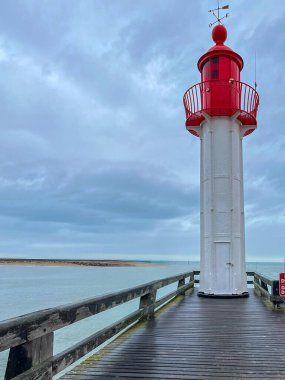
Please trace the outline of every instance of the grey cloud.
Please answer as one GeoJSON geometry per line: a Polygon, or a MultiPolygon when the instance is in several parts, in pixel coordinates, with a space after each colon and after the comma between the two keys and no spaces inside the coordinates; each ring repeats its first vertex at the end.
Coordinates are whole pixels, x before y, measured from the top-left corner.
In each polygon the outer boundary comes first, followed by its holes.
{"type": "Polygon", "coordinates": [[[20,179],[2,178],[0,182],[0,205],[2,212],[2,216],[16,217],[25,221],[34,221],[72,224],[81,226],[92,225],[96,231],[105,227],[120,228],[121,224],[131,229],[134,221],[140,221],[141,227],[147,229],[153,226],[153,222],[185,216],[193,212],[193,206],[197,201],[197,195],[189,189],[180,188],[176,183],[162,176],[158,178],[154,178],[139,171],[139,167],[135,170],[118,164],[108,170],[102,170],[102,165],[99,172],[93,171],[75,174],[67,178],[62,177],[60,173],[55,175],[56,170],[51,170],[46,174],[42,173],[37,177],[26,176],[20,179]],[[190,197],[192,201],[192,206],[188,201],[190,197]]]}
{"type": "MultiPolygon", "coordinates": [[[[185,131],[182,98],[184,90],[201,79],[195,62],[212,44],[209,27],[208,2],[163,0],[77,1],[72,0],[52,1],[7,1],[3,2],[0,17],[0,238],[0,255],[62,256],[71,254],[75,256],[94,255],[101,253],[121,256],[143,254],[171,255],[175,252],[186,258],[190,253],[197,256],[199,248],[198,224],[199,204],[199,141],[185,131]]],[[[284,32],[282,22],[285,10],[280,0],[274,5],[262,0],[254,0],[244,13],[244,3],[230,2],[232,14],[228,22],[229,45],[243,55],[245,62],[243,81],[253,83],[253,49],[258,51],[258,70],[261,102],[258,130],[244,140],[245,160],[246,200],[249,210],[247,240],[250,254],[262,257],[268,253],[257,240],[260,233],[265,247],[265,233],[276,237],[275,247],[282,245],[282,217],[275,225],[267,222],[270,212],[278,216],[284,202],[284,150],[283,61],[284,32]],[[252,25],[251,39],[246,35],[249,25],[252,25]],[[265,12],[270,22],[263,23],[265,12]],[[279,5],[280,15],[274,16],[279,5]],[[251,223],[263,219],[265,223],[251,223]]]]}

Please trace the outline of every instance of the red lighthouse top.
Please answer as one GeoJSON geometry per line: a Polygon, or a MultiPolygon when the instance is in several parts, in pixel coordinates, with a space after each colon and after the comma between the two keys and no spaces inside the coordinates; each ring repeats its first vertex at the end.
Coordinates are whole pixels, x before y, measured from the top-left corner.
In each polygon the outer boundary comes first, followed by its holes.
{"type": "Polygon", "coordinates": [[[219,24],[214,27],[212,33],[212,37],[215,45],[208,50],[198,61],[198,68],[201,74],[201,82],[191,87],[184,95],[184,103],[186,114],[186,127],[193,135],[199,135],[196,128],[204,121],[206,113],[209,117],[222,116],[226,116],[231,117],[235,115],[242,125],[253,127],[245,129],[245,134],[251,133],[256,127],[256,118],[259,99],[257,92],[249,85],[240,82],[240,73],[243,68],[243,58],[223,43],[227,40],[227,30],[223,25],[219,24]]]}
{"type": "Polygon", "coordinates": [[[201,73],[204,64],[212,57],[216,56],[220,56],[227,57],[232,60],[235,61],[238,66],[239,71],[241,71],[243,67],[243,60],[241,56],[224,44],[227,38],[227,31],[225,27],[221,24],[215,26],[212,32],[212,39],[217,44],[212,47],[199,59],[198,64],[198,68],[201,73]]]}

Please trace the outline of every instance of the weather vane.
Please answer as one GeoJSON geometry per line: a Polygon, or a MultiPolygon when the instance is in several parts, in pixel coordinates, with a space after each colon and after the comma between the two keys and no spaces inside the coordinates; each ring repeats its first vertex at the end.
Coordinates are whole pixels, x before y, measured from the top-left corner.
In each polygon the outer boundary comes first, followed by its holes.
{"type": "Polygon", "coordinates": [[[218,7],[214,9],[209,10],[208,12],[213,14],[213,15],[216,19],[216,21],[212,23],[209,24],[209,27],[211,27],[217,23],[222,24],[221,21],[222,20],[229,17],[229,13],[226,13],[226,15],[222,17],[220,17],[220,10],[225,10],[229,9],[229,5],[225,5],[220,7],[219,2],[218,0],[218,7]],[[217,10],[217,14],[215,13],[217,10]]]}

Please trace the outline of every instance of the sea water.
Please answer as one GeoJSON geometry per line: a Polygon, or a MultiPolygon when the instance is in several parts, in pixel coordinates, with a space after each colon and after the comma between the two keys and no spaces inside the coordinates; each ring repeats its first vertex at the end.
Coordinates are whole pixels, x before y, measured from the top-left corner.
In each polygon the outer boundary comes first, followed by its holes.
{"type": "MultiPolygon", "coordinates": [[[[151,281],[188,271],[199,270],[199,262],[186,262],[167,265],[140,267],[61,267],[23,266],[0,266],[0,321],[35,311],[79,301],[88,298],[128,288],[151,281]]],[[[138,299],[84,320],[73,325],[66,327],[55,332],[54,354],[58,353],[126,315],[138,308],[138,299]]],[[[247,270],[259,272],[268,277],[277,279],[279,273],[284,270],[282,261],[278,263],[247,263],[247,270]]],[[[7,360],[8,351],[0,354],[0,379],[3,379],[7,360]]],[[[169,292],[178,285],[174,284],[159,290],[158,297],[169,292]]]]}

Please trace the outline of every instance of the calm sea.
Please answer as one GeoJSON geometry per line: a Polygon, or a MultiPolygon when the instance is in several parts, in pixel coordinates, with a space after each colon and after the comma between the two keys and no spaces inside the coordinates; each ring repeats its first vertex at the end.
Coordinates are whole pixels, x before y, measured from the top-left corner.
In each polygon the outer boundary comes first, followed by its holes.
{"type": "MultiPolygon", "coordinates": [[[[0,321],[38,310],[53,307],[72,302],[141,284],[153,280],[192,270],[199,270],[199,262],[187,262],[168,265],[149,267],[123,267],[119,268],[101,267],[58,267],[0,266],[0,321]]],[[[134,310],[138,307],[138,299],[129,303],[110,310],[55,332],[55,345],[54,352],[57,353],[104,327],[134,310]]],[[[279,273],[284,270],[283,262],[278,263],[247,263],[247,270],[260,272],[269,277],[277,279],[279,273]]],[[[8,352],[0,353],[0,378],[4,378],[4,371],[6,364],[8,352]]],[[[158,296],[162,296],[173,288],[173,284],[161,290],[158,296]]]]}

